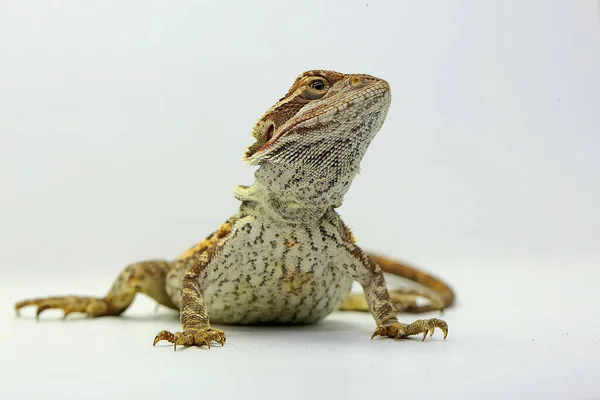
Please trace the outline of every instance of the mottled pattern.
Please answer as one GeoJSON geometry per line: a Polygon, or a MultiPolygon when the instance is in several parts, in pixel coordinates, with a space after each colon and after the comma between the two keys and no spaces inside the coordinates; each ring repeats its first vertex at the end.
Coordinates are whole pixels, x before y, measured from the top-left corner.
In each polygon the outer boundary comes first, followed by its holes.
{"type": "Polygon", "coordinates": [[[218,322],[247,324],[268,323],[309,323],[318,321],[339,307],[349,292],[352,282],[336,264],[342,250],[337,216],[332,212],[316,224],[296,225],[284,224],[265,213],[261,205],[248,202],[242,206],[239,220],[235,223],[229,239],[213,260],[215,271],[208,271],[201,286],[206,287],[206,298],[210,299],[208,307],[211,320],[218,322]]]}
{"type": "Polygon", "coordinates": [[[398,262],[378,256],[369,256],[355,244],[355,240],[336,212],[359,169],[360,162],[371,141],[383,124],[391,100],[390,87],[384,80],[363,74],[347,75],[332,71],[314,70],[300,75],[285,96],[263,115],[252,131],[255,141],[244,155],[249,164],[258,166],[252,187],[238,186],[234,194],[241,203],[239,211],[215,232],[172,262],[150,261],[127,266],[105,298],[69,297],[29,300],[16,304],[17,309],[27,305],[38,305],[38,313],[49,308],[63,308],[66,314],[77,311],[95,316],[120,314],[128,307],[136,293],[145,293],[167,307],[180,308],[182,331],[173,333],[165,330],[158,333],[153,341],[167,340],[175,345],[199,346],[225,342],[224,331],[211,327],[210,322],[229,324],[303,324],[317,322],[338,308],[371,311],[377,325],[374,335],[401,338],[411,335],[432,333],[437,326],[447,335],[447,324],[439,319],[419,320],[407,325],[398,322],[395,307],[410,311],[426,311],[451,305],[455,296],[443,282],[398,262]],[[416,290],[387,291],[383,271],[410,278],[435,291],[416,290]],[[361,283],[365,296],[349,295],[352,281],[361,283]],[[418,295],[430,299],[429,306],[418,306],[415,300],[418,295]]]}

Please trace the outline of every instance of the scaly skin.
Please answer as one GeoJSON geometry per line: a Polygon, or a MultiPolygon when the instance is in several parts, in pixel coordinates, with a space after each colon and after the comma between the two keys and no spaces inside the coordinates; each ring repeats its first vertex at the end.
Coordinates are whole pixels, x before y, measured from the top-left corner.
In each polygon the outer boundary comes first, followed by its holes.
{"type": "Polygon", "coordinates": [[[371,311],[377,325],[374,335],[397,339],[419,334],[432,334],[435,328],[441,329],[446,337],[449,328],[444,321],[434,318],[406,324],[398,322],[395,311],[421,312],[442,309],[451,305],[455,299],[452,290],[440,280],[399,262],[363,252],[336,212],[359,169],[360,162],[369,144],[383,124],[391,100],[390,87],[384,80],[367,75],[315,70],[301,74],[284,97],[266,112],[253,129],[255,142],[244,155],[248,163],[258,166],[253,186],[236,188],[235,196],[241,203],[239,211],[215,232],[172,262],[153,260],[130,265],[123,271],[107,295],[101,298],[69,296],[29,300],[16,303],[16,310],[32,304],[38,307],[37,315],[48,308],[62,308],[65,313],[82,312],[92,316],[119,315],[130,305],[136,293],[144,293],[163,305],[180,310],[182,331],[173,333],[163,329],[153,341],[167,340],[177,346],[208,346],[212,343],[225,344],[225,332],[211,326],[210,321],[225,324],[298,324],[315,323],[335,310],[371,311]],[[429,289],[387,291],[383,271],[413,280],[429,289]],[[352,281],[360,282],[365,295],[350,294],[352,281]],[[417,297],[429,298],[429,305],[417,305],[417,297]]]}

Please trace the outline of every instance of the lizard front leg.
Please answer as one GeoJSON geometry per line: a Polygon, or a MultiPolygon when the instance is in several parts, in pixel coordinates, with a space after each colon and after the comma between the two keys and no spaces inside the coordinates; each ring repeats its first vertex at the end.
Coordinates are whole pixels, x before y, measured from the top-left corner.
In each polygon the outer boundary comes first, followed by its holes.
{"type": "Polygon", "coordinates": [[[388,337],[396,339],[405,338],[412,335],[423,334],[423,341],[428,333],[432,335],[436,327],[442,330],[445,339],[448,332],[448,327],[445,321],[436,318],[419,320],[409,324],[400,323],[397,319],[395,309],[392,304],[381,268],[372,260],[357,246],[347,242],[346,249],[347,262],[341,263],[342,270],[363,287],[368,306],[376,322],[377,327],[371,338],[378,336],[388,337]]]}
{"type": "Polygon", "coordinates": [[[208,269],[212,257],[217,249],[213,248],[202,254],[196,262],[185,274],[182,280],[181,291],[180,317],[183,331],[174,333],[164,330],[158,333],[154,340],[153,345],[156,345],[159,341],[164,340],[173,343],[175,351],[177,345],[190,346],[201,346],[206,345],[209,349],[211,341],[224,345],[226,338],[224,332],[219,329],[212,328],[210,324],[202,292],[203,292],[199,282],[204,282],[208,287],[209,281],[208,269]]]}

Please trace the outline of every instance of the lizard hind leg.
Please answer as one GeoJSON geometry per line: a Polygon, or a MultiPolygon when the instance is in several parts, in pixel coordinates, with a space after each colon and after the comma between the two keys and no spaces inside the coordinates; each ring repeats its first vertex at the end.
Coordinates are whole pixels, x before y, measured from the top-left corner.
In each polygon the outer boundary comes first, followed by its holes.
{"type": "MultiPolygon", "coordinates": [[[[391,301],[396,311],[396,312],[415,313],[420,313],[438,310],[443,310],[444,304],[440,298],[431,292],[417,289],[403,288],[397,288],[389,291],[391,301]],[[420,304],[416,301],[421,298],[427,300],[427,304],[420,304]]],[[[364,293],[350,293],[339,309],[341,311],[349,311],[370,312],[369,307],[364,293]]]]}
{"type": "Polygon", "coordinates": [[[136,294],[141,293],[148,295],[159,303],[170,308],[177,308],[166,293],[165,286],[166,275],[171,269],[171,265],[168,261],[152,260],[128,265],[116,279],[108,293],[103,297],[77,296],[66,296],[39,298],[20,301],[15,304],[15,309],[18,315],[20,309],[27,306],[37,306],[36,319],[44,311],[50,309],[63,309],[64,317],[75,312],[83,313],[91,317],[110,316],[121,315],[131,304],[136,294]]]}

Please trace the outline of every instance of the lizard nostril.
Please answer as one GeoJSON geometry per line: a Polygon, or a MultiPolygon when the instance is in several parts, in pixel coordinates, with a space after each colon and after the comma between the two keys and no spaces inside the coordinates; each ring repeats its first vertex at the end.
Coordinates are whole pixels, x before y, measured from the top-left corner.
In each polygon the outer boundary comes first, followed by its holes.
{"type": "Polygon", "coordinates": [[[357,87],[362,85],[363,83],[364,82],[362,78],[355,76],[356,77],[352,77],[350,81],[350,85],[353,87],[357,87]]]}

